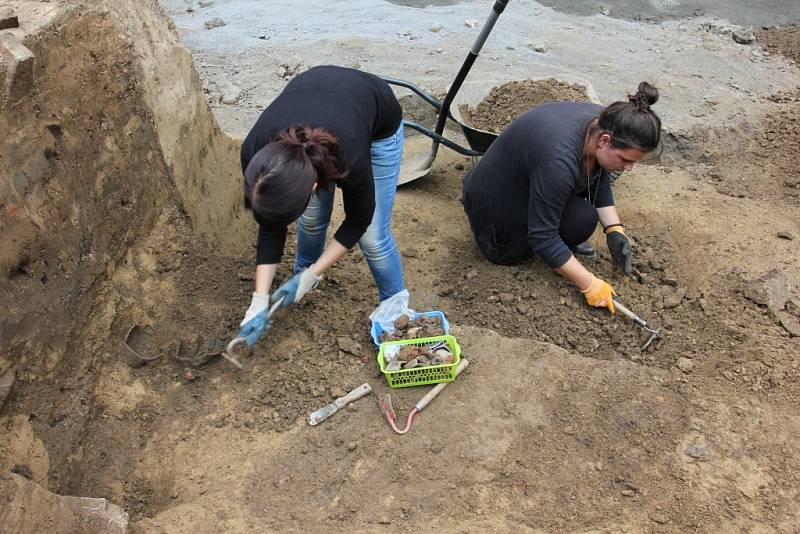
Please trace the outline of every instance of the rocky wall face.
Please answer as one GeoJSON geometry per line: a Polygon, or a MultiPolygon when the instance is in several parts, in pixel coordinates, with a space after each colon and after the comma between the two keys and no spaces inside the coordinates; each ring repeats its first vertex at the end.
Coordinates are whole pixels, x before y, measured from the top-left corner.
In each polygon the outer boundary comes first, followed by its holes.
{"type": "Polygon", "coordinates": [[[41,373],[53,369],[68,350],[81,350],[75,336],[85,329],[96,303],[93,294],[124,260],[129,247],[138,237],[148,232],[166,205],[177,205],[187,213],[197,236],[219,251],[239,250],[254,237],[253,223],[241,207],[241,181],[238,166],[238,143],[220,132],[200,91],[190,56],[179,44],[170,23],[155,2],[114,2],[114,6],[70,4],[49,24],[21,36],[3,35],[3,98],[0,107],[0,132],[4,132],[0,153],[0,309],[0,371],[16,360],[41,373]]]}
{"type": "Polygon", "coordinates": [[[24,359],[35,369],[49,369],[57,363],[90,310],[92,290],[98,280],[109,274],[138,234],[149,226],[163,205],[173,195],[169,174],[160,152],[149,114],[142,102],[140,84],[128,45],[113,32],[107,17],[94,12],[80,13],[76,10],[66,15],[63,22],[29,39],[25,44],[35,58],[34,79],[27,94],[12,97],[0,111],[0,131],[6,132],[0,151],[3,247],[0,256],[0,292],[4,311],[0,325],[0,344],[4,359],[24,359]]]}
{"type": "Polygon", "coordinates": [[[131,1],[106,0],[101,2],[127,39],[141,71],[141,88],[143,100],[151,114],[159,146],[185,210],[197,235],[205,240],[218,252],[225,254],[241,253],[251,248],[255,235],[255,226],[251,214],[243,209],[242,178],[239,155],[240,142],[222,132],[209,108],[190,54],[181,44],[173,23],[155,0],[131,1]]]}

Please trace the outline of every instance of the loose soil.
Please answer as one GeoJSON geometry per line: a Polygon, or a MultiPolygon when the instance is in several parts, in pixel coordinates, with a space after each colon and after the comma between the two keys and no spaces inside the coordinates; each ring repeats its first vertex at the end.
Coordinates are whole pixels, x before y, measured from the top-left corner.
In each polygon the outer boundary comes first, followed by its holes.
{"type": "Polygon", "coordinates": [[[576,102],[587,101],[589,98],[585,87],[575,84],[571,84],[551,78],[542,80],[533,80],[513,81],[493,88],[487,96],[473,109],[461,109],[468,125],[487,131],[498,133],[504,129],[516,118],[537,105],[549,102],[567,101],[576,102]]]}
{"type": "MultiPolygon", "coordinates": [[[[800,343],[763,308],[743,295],[748,282],[777,267],[796,288],[800,280],[800,250],[777,232],[800,236],[800,207],[787,180],[796,175],[797,101],[794,92],[765,102],[755,135],[736,159],[722,156],[692,167],[645,165],[615,181],[615,196],[634,247],[634,276],[613,271],[601,233],[592,238],[602,257],[588,268],[614,285],[623,302],[666,334],[652,349],[641,353],[639,333],[628,320],[586,307],[579,293],[539,260],[512,267],[494,266],[480,257],[457,198],[471,160],[441,150],[431,174],[399,190],[393,221],[414,310],[444,310],[470,367],[418,417],[410,434],[397,437],[381,417],[376,401],[389,391],[378,369],[368,318],[378,299],[367,265],[357,249],[338,263],[306,300],[276,315],[273,329],[250,351],[241,351],[242,371],[218,357],[199,367],[174,358],[176,341],[191,347],[234,337],[253,288],[253,226],[220,191],[240,191],[236,157],[204,108],[169,107],[152,95],[162,86],[147,73],[166,63],[181,100],[200,92],[189,64],[131,51],[123,37],[154,50],[178,48],[168,21],[154,4],[115,0],[111,9],[70,11],[30,43],[42,72],[29,101],[0,109],[0,129],[14,133],[2,153],[3,231],[14,245],[4,255],[1,373],[14,367],[19,378],[0,415],[0,464],[57,493],[108,498],[129,511],[134,532],[399,531],[795,532],[800,524],[800,418],[800,343]],[[162,357],[135,370],[127,365],[123,340],[133,324],[147,326],[162,357]],[[306,415],[365,381],[376,391],[314,428],[305,424],[306,415]],[[197,178],[218,164],[219,183],[197,178]],[[63,65],[62,43],[70,43],[71,61],[63,65]],[[128,67],[137,77],[111,76],[128,67]]],[[[402,419],[429,388],[391,390],[395,408],[402,419]]],[[[285,279],[295,246],[291,233],[278,278],[285,279]]]]}
{"type": "Polygon", "coordinates": [[[774,54],[780,54],[800,65],[800,26],[788,26],[788,27],[759,30],[755,32],[757,40],[764,49],[774,54]]]}

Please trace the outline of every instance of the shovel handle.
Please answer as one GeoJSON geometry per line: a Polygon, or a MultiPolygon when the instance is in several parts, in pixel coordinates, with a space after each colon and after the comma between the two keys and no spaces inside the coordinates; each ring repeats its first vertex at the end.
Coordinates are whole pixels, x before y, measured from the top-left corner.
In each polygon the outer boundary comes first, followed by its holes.
{"type": "Polygon", "coordinates": [[[615,309],[619,311],[624,315],[631,319],[638,325],[644,328],[647,326],[647,323],[640,317],[626,307],[621,303],[618,300],[614,299],[614,303],[615,309]]]}
{"type": "MultiPolygon", "coordinates": [[[[438,384],[421,399],[414,407],[420,412],[449,384],[447,382],[438,384]]],[[[469,361],[465,359],[461,359],[456,369],[456,377],[469,365],[469,361]]]]}

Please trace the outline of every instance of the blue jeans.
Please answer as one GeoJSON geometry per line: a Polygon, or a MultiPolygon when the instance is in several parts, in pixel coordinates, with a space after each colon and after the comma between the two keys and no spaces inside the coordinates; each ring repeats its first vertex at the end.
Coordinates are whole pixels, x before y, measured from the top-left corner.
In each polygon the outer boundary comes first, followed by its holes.
{"type": "MultiPolygon", "coordinates": [[[[371,271],[379,292],[379,299],[383,301],[396,293],[405,289],[400,255],[391,230],[391,218],[402,157],[404,133],[402,123],[397,132],[388,138],[372,143],[370,152],[374,182],[375,196],[375,209],[371,223],[358,243],[371,271]]],[[[334,190],[314,194],[307,208],[298,220],[296,261],[293,270],[295,274],[313,263],[320,257],[324,249],[333,206],[334,190]]]]}

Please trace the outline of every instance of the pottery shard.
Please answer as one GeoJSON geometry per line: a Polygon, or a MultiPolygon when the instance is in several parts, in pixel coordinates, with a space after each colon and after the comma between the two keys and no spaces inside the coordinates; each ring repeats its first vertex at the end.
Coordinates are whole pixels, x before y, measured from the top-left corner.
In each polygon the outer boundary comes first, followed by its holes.
{"type": "Polygon", "coordinates": [[[404,347],[399,351],[397,359],[404,362],[407,362],[416,358],[420,354],[417,348],[409,345],[404,347]]]}
{"type": "Polygon", "coordinates": [[[409,317],[406,315],[402,315],[396,319],[394,323],[395,328],[398,330],[404,330],[408,327],[409,323],[409,317]]]}
{"type": "Polygon", "coordinates": [[[750,282],[744,289],[744,296],[759,305],[767,307],[771,315],[776,316],[779,311],[783,310],[790,295],[791,287],[787,277],[783,272],[776,270],[771,270],[763,276],[750,282]]]}

